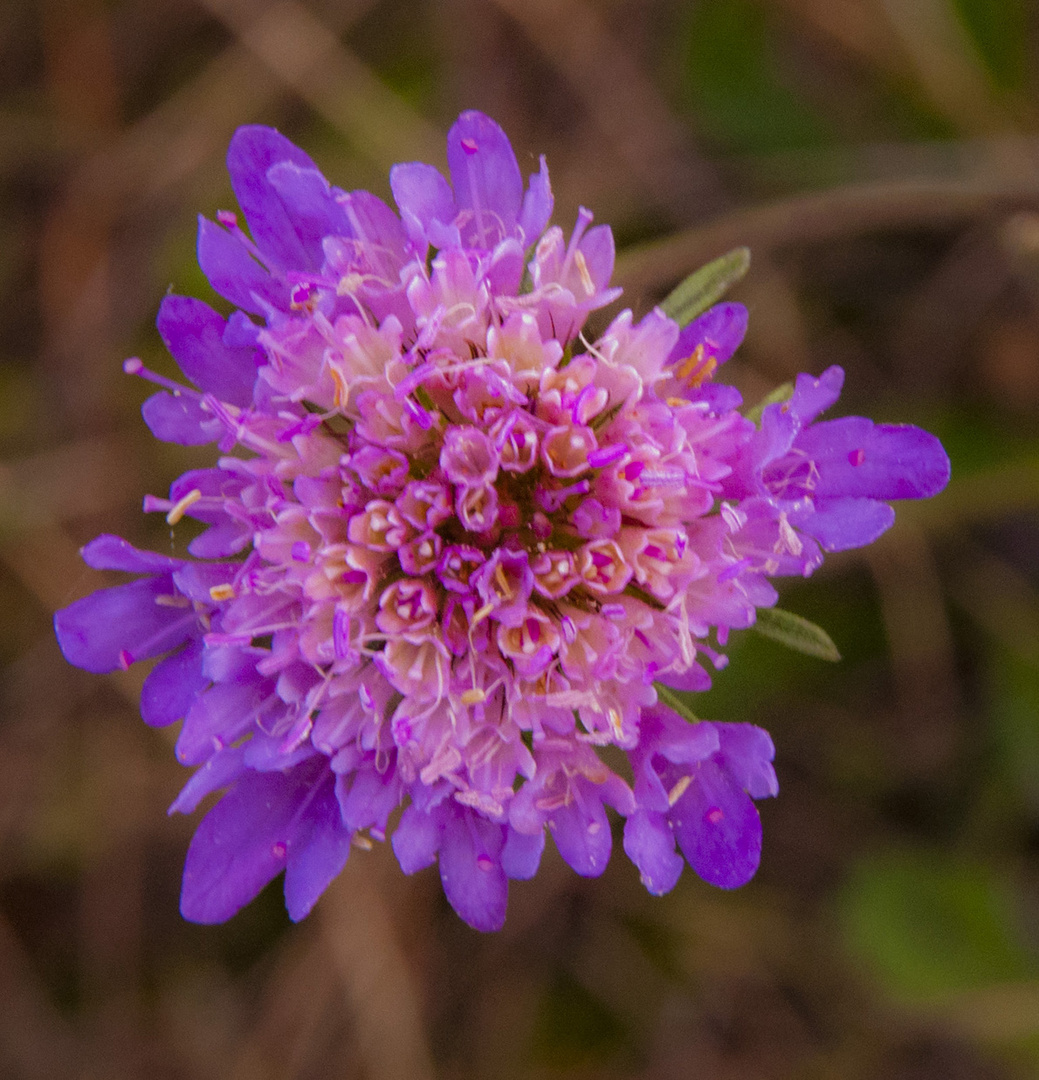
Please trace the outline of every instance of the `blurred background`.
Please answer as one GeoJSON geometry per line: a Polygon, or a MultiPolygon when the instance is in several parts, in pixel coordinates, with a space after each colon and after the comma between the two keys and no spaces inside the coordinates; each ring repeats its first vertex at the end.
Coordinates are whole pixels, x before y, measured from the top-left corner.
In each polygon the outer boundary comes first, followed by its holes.
{"type": "Polygon", "coordinates": [[[2,0],[0,17],[0,1077],[177,1080],[519,1078],[849,1078],[968,1080],[1039,1077],[1039,7],[1022,0],[2,0]],[[513,885],[506,929],[490,937],[468,930],[444,903],[435,869],[404,879],[387,849],[357,853],[306,923],[288,924],[277,883],[224,927],[189,926],[177,912],[181,863],[195,821],[164,814],[186,775],[174,761],[170,733],[145,730],[135,708],[141,673],[94,678],[65,665],[51,636],[51,611],[107,582],[80,564],[78,546],[103,530],[173,552],[185,543],[139,503],[212,453],[156,444],[138,415],[148,386],[120,374],[127,354],[169,372],[153,322],[166,289],[215,299],[194,263],[195,214],[234,206],[222,156],[237,124],[272,123],[305,148],[336,184],[389,196],[386,171],[395,160],[444,161],[443,137],[457,113],[474,106],[495,116],[511,136],[525,174],[548,154],[559,221],[568,230],[581,203],[615,227],[625,302],[641,313],[697,265],[741,243],[754,249],[752,272],[732,295],[751,307],[750,337],[727,369],[750,403],[793,374],[839,363],[849,372],[842,411],[922,424],[942,436],[954,463],[950,488],[928,504],[902,508],[897,526],[870,550],[833,557],[811,581],[786,583],[780,603],[826,626],[845,658],[831,666],[749,634],[733,635],[731,665],[696,707],[700,716],[765,725],[777,743],[781,797],[761,805],[766,842],[759,876],[736,894],[714,891],[688,872],[667,898],[649,898],[619,848],[603,880],[581,881],[550,852],[536,881],[513,885]]]}

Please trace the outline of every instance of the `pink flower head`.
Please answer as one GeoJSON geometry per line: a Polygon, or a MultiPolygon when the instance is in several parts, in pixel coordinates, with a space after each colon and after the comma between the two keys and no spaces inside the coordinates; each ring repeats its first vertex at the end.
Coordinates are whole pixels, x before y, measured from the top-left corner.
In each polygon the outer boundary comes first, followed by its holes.
{"type": "Polygon", "coordinates": [[[83,548],[87,564],[136,576],[71,604],[55,616],[58,641],[70,662],[99,673],[158,657],[141,692],[142,717],[155,727],[183,720],[175,753],[196,770],[172,808],[191,813],[209,793],[224,792],[201,821],[186,857],[181,911],[201,923],[225,920],[282,871],[289,915],[303,918],[355,848],[387,838],[407,874],[437,862],[447,899],[471,926],[491,931],[505,920],[508,880],[535,875],[547,835],[578,874],[600,875],[612,850],[608,807],[625,818],[624,849],[653,893],[670,889],[687,860],[706,881],[732,888],[755,872],[762,843],[755,801],[777,793],[769,736],[744,724],[694,723],[659,705],[658,689],[703,690],[724,660],[713,646],[776,601],[771,575],[811,572],[826,552],[869,542],[891,523],[889,500],[933,495],[948,479],[948,460],[936,439],[919,429],[850,418],[818,422],[840,392],[840,369],[799,378],[792,398],[765,408],[759,427],[738,413],[739,394],[713,379],[745,332],[746,309],[722,303],[681,329],[658,308],[639,321],[622,311],[595,342],[579,336],[589,313],[615,299],[613,234],[582,208],[571,236],[550,223],[552,197],[545,161],[525,186],[508,139],[491,118],[468,111],[448,133],[449,181],[429,164],[399,164],[390,173],[398,214],[371,194],[332,187],[307,155],[269,127],[242,127],[232,139],[227,165],[245,223],[226,213],[199,225],[199,263],[216,292],[238,309],[227,320],[200,300],[169,295],[160,306],[158,329],[188,383],[173,383],[128,360],[126,370],[159,384],[143,415],[157,437],[184,445],[219,444],[219,465],[186,473],[144,508],[203,525],[183,560],[139,551],[108,535],[83,548]],[[632,787],[599,754],[606,745],[629,757],[632,787]]]}

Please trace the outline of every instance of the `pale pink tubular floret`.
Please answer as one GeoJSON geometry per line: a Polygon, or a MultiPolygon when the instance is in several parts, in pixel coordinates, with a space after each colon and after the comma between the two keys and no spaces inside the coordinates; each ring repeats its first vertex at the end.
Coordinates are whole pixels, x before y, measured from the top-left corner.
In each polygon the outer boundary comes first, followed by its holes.
{"type": "Polygon", "coordinates": [[[159,332],[189,383],[181,385],[128,360],[126,369],[159,385],[143,412],[155,435],[178,444],[217,443],[221,457],[144,502],[177,530],[186,518],[201,525],[183,560],[139,551],[117,537],[101,536],[82,551],[89,565],[138,577],[75,602],[56,615],[57,639],[70,662],[99,673],[160,657],[143,685],[141,715],[154,727],[182,720],[175,753],[197,769],[170,810],[191,813],[208,794],[224,792],[200,823],[186,858],[181,911],[201,923],[225,920],[283,870],[290,917],[303,918],[355,848],[388,838],[406,874],[437,862],[446,898],[472,927],[493,931],[505,920],[508,881],[536,874],[547,835],[579,875],[601,875],[613,847],[607,806],[625,818],[624,848],[652,893],[668,891],[686,863],[713,885],[737,887],[756,871],[762,844],[755,800],[777,794],[769,736],[748,724],[692,723],[659,704],[657,688],[705,690],[730,629],[744,628],[777,599],[771,576],[811,573],[826,552],[870,542],[891,523],[890,500],[934,495],[948,480],[948,461],[938,441],[920,429],[853,418],[817,421],[840,393],[841,370],[799,377],[792,398],[765,408],[759,426],[739,414],[739,394],[713,378],[742,340],[748,315],[739,304],[718,304],[682,329],[657,308],[640,320],[622,311],[594,342],[580,336],[590,313],[615,299],[613,234],[582,208],[570,237],[551,224],[552,196],[545,159],[526,185],[507,137],[491,118],[469,111],[448,134],[449,179],[421,162],[395,165],[390,180],[399,215],[371,193],[333,188],[306,154],[269,127],[242,127],[232,140],[227,162],[244,221],[226,211],[199,223],[198,261],[216,291],[239,309],[226,319],[200,300],[169,295],[159,309],[159,332]],[[629,757],[632,785],[599,755],[606,745],[629,757]]]}

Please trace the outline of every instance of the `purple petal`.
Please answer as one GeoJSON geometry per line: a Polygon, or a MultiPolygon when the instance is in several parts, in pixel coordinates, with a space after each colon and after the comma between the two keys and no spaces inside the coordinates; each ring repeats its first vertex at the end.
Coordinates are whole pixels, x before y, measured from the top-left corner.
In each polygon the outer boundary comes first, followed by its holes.
{"type": "Polygon", "coordinates": [[[700,692],[709,689],[711,685],[711,678],[704,668],[698,663],[694,663],[686,672],[666,672],[658,675],[658,681],[674,689],[687,692],[700,692]]]}
{"type": "Polygon", "coordinates": [[[462,243],[458,226],[454,224],[445,225],[435,220],[427,227],[428,243],[433,247],[442,251],[460,247],[462,243]]]}
{"type": "Polygon", "coordinates": [[[392,837],[392,847],[403,872],[407,874],[412,874],[431,865],[435,861],[441,838],[441,828],[438,815],[428,813],[411,804],[404,811],[392,837]]]}
{"type": "Polygon", "coordinates": [[[839,551],[860,547],[873,542],[894,523],[895,511],[887,503],[861,498],[823,500],[815,510],[799,510],[791,512],[788,516],[791,525],[815,538],[823,548],[829,551],[839,551]]]}
{"type": "Polygon", "coordinates": [[[597,290],[602,290],[608,284],[613,272],[615,257],[615,246],[612,230],[608,225],[599,225],[588,230],[578,246],[584,256],[587,268],[597,290]]]}
{"type": "Polygon", "coordinates": [[[181,913],[190,921],[209,924],[226,920],[257,895],[285,866],[289,849],[297,837],[300,808],[318,778],[312,767],[286,773],[244,774],[233,789],[220,800],[202,820],[190,844],[186,859],[181,898],[181,913]]]}
{"type": "Polygon", "coordinates": [[[720,365],[730,358],[742,342],[747,330],[748,314],[744,305],[737,303],[723,303],[714,306],[694,320],[683,329],[668,361],[674,363],[691,355],[698,345],[703,345],[706,356],[713,359],[720,365]]]}
{"type": "MultiPolygon", "coordinates": [[[[233,497],[239,494],[244,485],[242,479],[229,471],[219,468],[192,469],[184,473],[171,484],[170,499],[175,502],[182,499],[196,488],[205,496],[219,500],[227,496],[233,497]]],[[[207,522],[222,521],[227,517],[223,506],[214,506],[210,503],[191,506],[187,511],[188,516],[207,522]]]]}
{"type": "Polygon", "coordinates": [[[718,415],[739,409],[743,403],[742,395],[736,388],[724,384],[707,381],[690,393],[691,399],[704,402],[708,405],[711,411],[718,415]]]}
{"type": "Polygon", "coordinates": [[[200,764],[222,747],[232,743],[252,728],[263,701],[263,683],[257,679],[250,683],[240,684],[225,683],[216,684],[196,699],[187,713],[176,746],[177,759],[183,764],[200,764]]]}
{"type": "Polygon", "coordinates": [[[695,872],[705,881],[722,888],[734,888],[745,884],[754,874],[760,861],[762,834],[760,819],[750,796],[737,786],[715,761],[711,760],[692,767],[692,783],[676,803],[671,814],[672,825],[683,853],[695,872]]]}
{"type": "Polygon", "coordinates": [[[581,876],[596,877],[603,873],[608,863],[612,847],[611,829],[601,801],[591,784],[575,779],[573,783],[580,786],[582,797],[581,802],[574,801],[554,811],[548,819],[548,825],[557,847],[564,860],[581,876]]]}
{"type": "Polygon", "coordinates": [[[720,749],[719,726],[712,722],[690,723],[668,709],[663,716],[663,729],[653,749],[675,764],[691,764],[705,760],[720,749]]]}
{"type": "MultiPolygon", "coordinates": [[[[751,444],[753,452],[737,463],[737,474],[750,467],[752,472],[755,467],[766,466],[788,452],[799,430],[799,422],[795,414],[785,407],[785,403],[776,403],[765,408],[762,413],[760,430],[752,437],[751,444]]],[[[746,488],[747,493],[758,491],[758,484],[752,481],[746,488]]]]}
{"type": "Polygon", "coordinates": [[[545,831],[541,829],[533,834],[519,832],[510,826],[502,853],[502,866],[508,878],[518,880],[530,880],[536,875],[545,845],[545,831]]]}
{"type": "Polygon", "coordinates": [[[282,161],[267,170],[267,178],[286,209],[311,265],[320,266],[322,259],[322,239],[329,235],[349,237],[354,234],[342,205],[337,201],[327,180],[315,167],[307,168],[290,161],[282,161]]]}
{"type": "Polygon", "coordinates": [[[164,653],[182,644],[197,625],[197,616],[193,610],[157,603],[157,597],[173,595],[171,581],[164,577],[146,579],[108,589],[99,590],[59,611],[55,614],[55,629],[60,648],[68,662],[95,673],[104,673],[127,667],[134,662],[164,653]]]}
{"type": "MultiPolygon", "coordinates": [[[[377,248],[382,248],[398,257],[403,255],[406,242],[405,232],[398,217],[384,201],[367,191],[357,190],[346,196],[340,196],[355,230],[363,240],[377,248]]],[[[394,266],[391,278],[396,279],[398,271],[394,266]]],[[[383,267],[384,272],[391,274],[391,267],[383,267]]]]}
{"type": "Polygon", "coordinates": [[[461,114],[448,133],[447,156],[457,204],[461,207],[495,215],[500,219],[506,234],[511,232],[517,221],[523,198],[523,182],[515,156],[508,138],[497,123],[482,113],[470,111],[461,114]]]}
{"type": "Polygon", "coordinates": [[[153,435],[161,441],[187,446],[201,445],[217,441],[225,431],[223,423],[209,412],[202,409],[200,400],[193,396],[159,391],[147,399],[142,406],[142,416],[153,435]]]}
{"type": "Polygon", "coordinates": [[[540,169],[538,173],[531,174],[529,186],[524,197],[518,225],[523,232],[524,244],[528,248],[537,241],[548,225],[554,206],[554,199],[551,189],[546,159],[543,154],[540,159],[540,169]]]}
{"type": "Polygon", "coordinates": [[[204,391],[232,404],[243,407],[252,404],[258,357],[255,348],[231,348],[225,342],[226,320],[204,302],[191,297],[167,295],[162,302],[157,319],[157,328],[167,348],[187,377],[204,391]]]}
{"type": "Polygon", "coordinates": [[[518,291],[523,277],[525,253],[520,243],[511,237],[497,245],[493,252],[485,273],[485,279],[493,292],[499,295],[515,295],[518,291]]]}
{"type": "Polygon", "coordinates": [[[344,825],[351,831],[372,826],[384,829],[389,815],[400,801],[401,787],[394,768],[387,769],[385,773],[381,773],[371,764],[358,770],[351,776],[341,775],[337,777],[336,792],[344,825]]]}
{"type": "MultiPolygon", "coordinates": [[[[283,772],[319,754],[308,740],[304,740],[294,749],[287,748],[285,735],[270,736],[261,732],[254,732],[253,737],[244,744],[243,759],[246,765],[258,772],[283,772]]],[[[266,704],[266,711],[261,721],[263,726],[281,731],[286,730],[295,718],[291,711],[275,697],[266,704]]]]}
{"type": "Polygon", "coordinates": [[[859,417],[847,417],[814,424],[795,439],[794,448],[817,463],[820,474],[814,492],[818,498],[854,496],[885,500],[929,497],[946,487],[950,473],[950,461],[938,438],[913,425],[874,425],[872,421],[859,417]]]}
{"type": "Polygon", "coordinates": [[[209,528],[189,543],[188,550],[191,555],[197,558],[221,558],[236,554],[244,549],[252,539],[253,534],[247,523],[232,519],[228,519],[209,528]]]}
{"type": "Polygon", "coordinates": [[[674,837],[664,815],[657,812],[638,810],[626,819],[623,842],[625,852],[639,870],[642,883],[652,895],[662,895],[672,889],[680,877],[684,864],[683,859],[676,853],[674,837]]]}
{"type": "Polygon", "coordinates": [[[416,244],[423,245],[427,243],[429,226],[436,221],[448,226],[454,221],[457,211],[453,194],[445,178],[434,166],[418,162],[395,164],[390,171],[390,185],[408,235],[416,244]]]}
{"type": "Polygon", "coordinates": [[[85,563],[93,569],[126,571],[133,573],[160,573],[167,570],[176,569],[184,565],[182,560],[135,548],[123,538],[110,534],[102,534],[82,548],[80,553],[85,563]]]}
{"type": "Polygon", "coordinates": [[[268,177],[271,167],[285,161],[305,170],[318,171],[308,155],[274,129],[258,125],[240,127],[232,138],[227,155],[227,166],[235,196],[244,213],[253,238],[261,252],[279,269],[318,269],[319,263],[313,263],[314,252],[307,247],[297,230],[292,216],[268,177]]]}
{"type": "Polygon", "coordinates": [[[228,786],[246,771],[247,767],[244,762],[244,746],[236,746],[227,748],[214,755],[192,775],[168,810],[168,814],[193,812],[205,796],[221,788],[228,786]]]}
{"type": "Polygon", "coordinates": [[[208,681],[217,682],[241,682],[255,677],[257,662],[270,655],[268,650],[252,646],[232,645],[216,645],[210,644],[205,647],[202,659],[202,671],[208,681]]]}
{"type": "Polygon", "coordinates": [[[817,379],[807,374],[799,374],[796,379],[794,393],[788,402],[778,404],[768,407],[784,413],[790,413],[800,421],[802,427],[807,427],[818,415],[837,401],[844,381],[844,372],[839,366],[833,365],[817,379]]]}
{"type": "Polygon", "coordinates": [[[501,865],[500,857],[503,845],[503,828],[468,810],[451,807],[445,827],[439,859],[441,879],[446,897],[460,917],[475,929],[487,932],[500,929],[505,920],[507,901],[507,879],[501,865]]]}
{"type": "Polygon", "coordinates": [[[188,562],[174,571],[174,581],[180,593],[192,600],[207,603],[212,602],[211,592],[213,588],[230,583],[241,568],[239,564],[229,563],[218,564],[208,563],[203,564],[188,562]]]}
{"type": "Polygon", "coordinates": [[[216,292],[237,306],[253,314],[265,315],[269,307],[289,310],[288,288],[274,279],[255,259],[240,238],[218,225],[200,216],[197,247],[198,264],[216,292]]]}
{"type": "Polygon", "coordinates": [[[714,722],[713,726],[719,735],[721,762],[735,783],[755,799],[778,795],[778,783],[772,763],[775,753],[773,742],[767,731],[754,725],[743,723],[724,723],[714,722]]]}
{"type": "Polygon", "coordinates": [[[223,337],[223,342],[229,349],[256,348],[258,336],[261,327],[251,321],[244,312],[235,310],[229,317],[226,324],[223,337]]]}
{"type": "Polygon", "coordinates": [[[332,778],[330,773],[308,806],[293,841],[289,846],[284,885],[285,902],[290,917],[294,922],[304,918],[333,879],[340,873],[348,858],[351,844],[351,833],[343,824],[334,792],[332,778]]]}
{"type": "Polygon", "coordinates": [[[209,681],[202,669],[202,658],[203,648],[201,639],[195,639],[180,651],[167,657],[154,667],[145,680],[141,692],[140,707],[143,720],[151,727],[162,727],[181,719],[188,711],[196,698],[208,685],[209,681]]]}

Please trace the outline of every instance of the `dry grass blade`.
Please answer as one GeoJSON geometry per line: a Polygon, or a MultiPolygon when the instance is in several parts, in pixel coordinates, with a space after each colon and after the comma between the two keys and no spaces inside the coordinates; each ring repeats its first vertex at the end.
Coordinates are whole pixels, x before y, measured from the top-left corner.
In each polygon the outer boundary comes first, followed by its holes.
{"type": "Polygon", "coordinates": [[[832,242],[869,232],[909,228],[957,226],[996,211],[1039,207],[1039,183],[1032,180],[1009,179],[987,182],[925,180],[874,184],[857,184],[818,193],[798,195],[726,214],[702,226],[673,235],[667,239],[626,250],[617,260],[617,280],[637,295],[659,293],[688,271],[725,251],[743,243],[757,256],[786,247],[832,242]]]}
{"type": "Polygon", "coordinates": [[[865,553],[878,590],[885,631],[890,649],[899,711],[899,737],[901,767],[925,776],[937,773],[947,763],[956,746],[961,693],[952,631],[943,598],[942,586],[925,533],[902,520],[899,525],[865,553]]]}
{"type": "Polygon", "coordinates": [[[342,981],[356,1023],[358,1044],[368,1080],[433,1080],[435,1074],[426,1040],[416,983],[371,873],[374,868],[353,861],[327,891],[320,906],[326,944],[342,981]]]}
{"type": "Polygon", "coordinates": [[[682,222],[719,208],[724,200],[713,168],[696,154],[655,86],[638,65],[632,51],[624,48],[608,33],[594,7],[579,0],[493,0],[516,21],[572,87],[603,136],[615,147],[624,165],[660,211],[671,221],[682,222]]]}
{"type": "Polygon", "coordinates": [[[335,33],[306,8],[289,0],[258,9],[242,6],[231,0],[200,0],[211,13],[228,25],[241,40],[286,86],[290,88],[383,170],[396,161],[409,159],[436,160],[442,156],[442,138],[435,128],[423,120],[377,77],[373,71],[340,43],[335,33]]]}
{"type": "Polygon", "coordinates": [[[963,130],[979,133],[1006,130],[1009,126],[1009,118],[992,93],[977,56],[956,16],[953,3],[948,0],[914,0],[913,4],[898,0],[882,0],[881,5],[912,65],[920,85],[937,109],[963,130]]]}
{"type": "MultiPolygon", "coordinates": [[[[304,1065],[314,1065],[314,1053],[327,1042],[327,1037],[337,1038],[338,1032],[322,1032],[319,1027],[328,1019],[329,1007],[336,997],[336,972],[330,963],[321,936],[309,928],[301,928],[287,942],[265,982],[263,1004],[256,1022],[242,1037],[229,1072],[231,1080],[289,1080],[302,1074],[304,1065]]],[[[335,1076],[351,1076],[350,1072],[339,1059],[335,1076]]],[[[344,1047],[336,1046],[340,1055],[344,1047]]]]}

